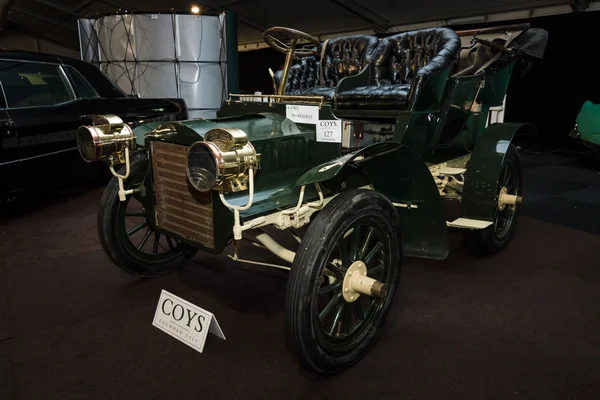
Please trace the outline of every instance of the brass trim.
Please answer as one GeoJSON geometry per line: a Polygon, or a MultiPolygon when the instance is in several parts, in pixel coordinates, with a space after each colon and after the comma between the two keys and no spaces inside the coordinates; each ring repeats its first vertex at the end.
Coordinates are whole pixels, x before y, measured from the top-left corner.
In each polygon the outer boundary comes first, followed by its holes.
{"type": "Polygon", "coordinates": [[[299,96],[291,95],[279,95],[267,94],[263,95],[249,94],[229,94],[229,97],[226,101],[228,104],[233,101],[238,102],[245,102],[241,100],[232,100],[232,96],[233,97],[268,98],[277,99],[293,103],[312,104],[318,103],[320,109],[326,100],[324,96],[307,96],[297,95],[299,96]]]}
{"type": "Polygon", "coordinates": [[[296,45],[298,38],[295,38],[290,46],[286,52],[286,56],[281,82],[278,94],[281,95],[285,95],[285,90],[286,90],[288,74],[292,64],[292,61],[296,45]]]}
{"type": "Polygon", "coordinates": [[[109,114],[107,115],[97,115],[93,117],[92,125],[83,125],[78,128],[76,135],[77,146],[81,157],[87,162],[103,161],[108,163],[109,165],[126,163],[125,150],[132,151],[136,146],[136,138],[133,131],[129,125],[125,124],[121,118],[115,115],[109,114]]]}
{"type": "Polygon", "coordinates": [[[242,130],[235,128],[214,128],[206,132],[204,139],[196,142],[188,148],[186,159],[186,172],[189,181],[199,192],[207,192],[214,189],[226,192],[236,192],[248,189],[248,171],[252,168],[258,169],[260,156],[248,139],[247,134],[242,130]],[[210,188],[201,188],[197,187],[192,176],[190,166],[190,154],[193,154],[197,146],[202,146],[207,148],[212,154],[216,169],[216,174],[215,179],[210,188]]]}

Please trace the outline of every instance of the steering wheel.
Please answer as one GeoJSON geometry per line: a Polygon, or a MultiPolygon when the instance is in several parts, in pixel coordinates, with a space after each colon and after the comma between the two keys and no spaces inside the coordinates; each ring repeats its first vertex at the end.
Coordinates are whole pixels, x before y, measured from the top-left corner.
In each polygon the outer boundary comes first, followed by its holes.
{"type": "Polygon", "coordinates": [[[266,30],[263,34],[263,38],[268,45],[275,50],[287,54],[289,50],[293,48],[294,55],[304,57],[319,55],[321,52],[322,46],[318,39],[304,32],[289,28],[281,27],[273,27],[266,30]],[[315,50],[301,48],[297,50],[296,44],[301,38],[316,46],[315,50]],[[290,40],[292,44],[287,44],[290,40]]]}

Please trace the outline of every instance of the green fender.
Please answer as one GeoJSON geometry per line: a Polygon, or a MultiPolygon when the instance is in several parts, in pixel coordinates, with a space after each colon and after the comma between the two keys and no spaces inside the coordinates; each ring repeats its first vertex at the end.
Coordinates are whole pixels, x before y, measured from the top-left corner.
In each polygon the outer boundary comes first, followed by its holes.
{"type": "Polygon", "coordinates": [[[576,118],[576,130],[580,135],[580,139],[585,142],[600,146],[600,104],[595,104],[588,100],[583,105],[576,118]]]}
{"type": "Polygon", "coordinates": [[[505,160],[506,153],[512,141],[517,134],[529,133],[536,134],[537,130],[532,124],[524,123],[496,123],[488,126],[481,136],[477,139],[477,143],[473,150],[467,166],[461,204],[461,217],[489,221],[493,221],[497,207],[498,185],[499,179],[505,160]]]}
{"type": "Polygon", "coordinates": [[[308,171],[297,180],[296,185],[300,186],[327,181],[337,176],[346,168],[352,168],[361,171],[376,191],[386,195],[394,205],[402,222],[402,242],[405,256],[438,259],[445,259],[448,254],[448,235],[442,200],[434,180],[426,164],[417,153],[400,143],[385,141],[367,146],[359,150],[318,166],[308,171]]]}

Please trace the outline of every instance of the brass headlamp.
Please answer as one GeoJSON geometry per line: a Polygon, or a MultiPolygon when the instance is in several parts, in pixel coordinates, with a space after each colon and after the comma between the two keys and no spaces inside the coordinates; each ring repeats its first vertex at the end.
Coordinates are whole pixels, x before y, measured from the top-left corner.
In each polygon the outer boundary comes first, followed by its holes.
{"type": "Polygon", "coordinates": [[[116,163],[121,164],[125,163],[125,149],[132,151],[135,149],[136,139],[132,129],[119,117],[115,115],[99,115],[94,117],[92,126],[80,126],[77,132],[77,143],[80,154],[85,161],[89,162],[100,161],[104,161],[110,164],[116,163]]]}
{"type": "Polygon", "coordinates": [[[204,137],[204,141],[199,141],[191,145],[187,154],[187,175],[190,182],[198,191],[205,192],[215,189],[225,192],[236,192],[248,189],[248,170],[252,168],[257,169],[259,162],[259,156],[253,146],[249,141],[245,132],[236,128],[216,128],[207,132],[204,137]]]}

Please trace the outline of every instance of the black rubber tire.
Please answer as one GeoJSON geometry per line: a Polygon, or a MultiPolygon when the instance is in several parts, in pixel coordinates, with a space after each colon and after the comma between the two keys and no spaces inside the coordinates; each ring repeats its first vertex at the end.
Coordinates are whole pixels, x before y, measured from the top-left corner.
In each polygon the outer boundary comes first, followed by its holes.
{"type": "MultiPolygon", "coordinates": [[[[153,278],[166,275],[175,271],[186,261],[193,257],[197,250],[191,247],[178,243],[175,250],[167,254],[160,254],[146,256],[135,251],[123,239],[121,229],[118,222],[119,210],[123,205],[118,196],[118,179],[114,176],[106,187],[101,198],[99,210],[97,216],[97,224],[98,234],[103,250],[112,261],[121,269],[131,275],[144,278],[153,278]]],[[[126,190],[138,185],[145,177],[147,170],[147,161],[140,152],[131,156],[131,166],[129,178],[124,181],[124,186],[126,190]]],[[[119,174],[125,174],[125,167],[121,167],[119,174]]]]}
{"type": "Polygon", "coordinates": [[[350,367],[364,357],[378,338],[381,329],[387,318],[400,282],[402,257],[399,218],[392,204],[385,196],[372,190],[354,189],[336,196],[311,222],[295,256],[287,286],[285,309],[285,336],[290,351],[306,370],[320,374],[332,374],[340,372],[350,367]],[[389,253],[389,265],[387,287],[387,295],[382,299],[373,324],[369,325],[354,348],[344,354],[333,354],[318,343],[316,330],[321,328],[319,318],[316,314],[319,281],[328,258],[340,237],[359,219],[371,217],[379,222],[385,235],[389,253]]]}
{"type": "MultiPolygon", "coordinates": [[[[506,231],[499,235],[496,231],[493,224],[489,227],[475,234],[475,241],[476,249],[480,252],[488,254],[494,254],[503,251],[508,245],[512,239],[516,228],[521,206],[516,204],[514,213],[509,226],[506,231]]],[[[523,171],[522,160],[518,150],[512,143],[509,147],[505,157],[505,162],[503,167],[503,171],[508,168],[512,169],[516,175],[517,183],[517,195],[523,196],[523,171]]],[[[498,195],[503,183],[499,182],[497,193],[498,195]]],[[[504,171],[499,178],[502,179],[504,171]]],[[[497,208],[496,213],[500,212],[497,208]]]]}

